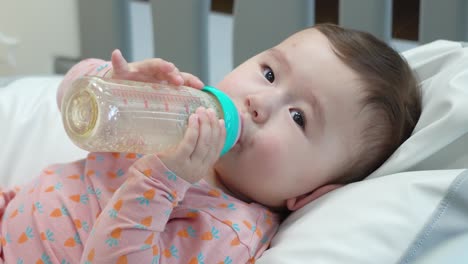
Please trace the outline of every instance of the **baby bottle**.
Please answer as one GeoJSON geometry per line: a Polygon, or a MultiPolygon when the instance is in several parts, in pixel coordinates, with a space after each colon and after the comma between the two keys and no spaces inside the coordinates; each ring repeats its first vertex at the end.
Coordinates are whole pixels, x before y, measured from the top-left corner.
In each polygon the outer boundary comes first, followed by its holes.
{"type": "Polygon", "coordinates": [[[183,137],[188,124],[188,118],[200,106],[214,109],[218,119],[224,118],[226,130],[226,139],[221,155],[229,151],[239,138],[240,130],[240,119],[239,114],[232,100],[223,92],[213,87],[206,86],[201,90],[184,86],[177,87],[164,84],[139,82],[123,80],[107,79],[94,76],[84,76],[74,81],[64,95],[61,106],[63,124],[68,135],[77,146],[83,149],[94,152],[129,152],[147,154],[156,153],[169,147],[177,145],[183,137]]]}

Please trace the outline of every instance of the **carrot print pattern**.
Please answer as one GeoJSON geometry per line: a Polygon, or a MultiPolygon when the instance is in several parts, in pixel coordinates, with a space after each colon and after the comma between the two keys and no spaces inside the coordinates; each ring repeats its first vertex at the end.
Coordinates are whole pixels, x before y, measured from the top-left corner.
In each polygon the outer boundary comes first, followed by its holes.
{"type": "Polygon", "coordinates": [[[138,200],[140,205],[144,205],[149,206],[149,201],[153,199],[155,195],[156,192],[155,189],[151,189],[146,191],[143,193],[143,196],[136,198],[137,202],[138,200]]]}
{"type": "Polygon", "coordinates": [[[114,204],[113,208],[108,211],[110,217],[112,218],[116,218],[122,206],[123,202],[123,201],[124,200],[120,199],[114,204]]]}
{"type": "Polygon", "coordinates": [[[112,172],[112,171],[107,172],[107,176],[112,179],[119,178],[117,177],[122,177],[124,175],[124,171],[121,169],[117,170],[116,172],[112,172]]]}
{"type": "Polygon", "coordinates": [[[262,239],[259,241],[263,244],[265,244],[269,243],[269,237],[266,235],[264,235],[262,239]]]}
{"type": "Polygon", "coordinates": [[[64,243],[64,246],[69,247],[75,247],[77,245],[81,245],[82,243],[78,233],[76,233],[73,237],[69,237],[64,243]]]}
{"type": "Polygon", "coordinates": [[[236,246],[240,245],[240,241],[238,237],[237,236],[231,241],[230,245],[232,246],[236,246]]]}
{"type": "Polygon", "coordinates": [[[256,227],[255,231],[256,235],[260,238],[262,238],[263,234],[259,227],[256,227]]]}
{"type": "Polygon", "coordinates": [[[177,178],[176,174],[171,171],[165,171],[164,173],[167,177],[168,180],[173,181],[175,182],[177,179],[177,178]]]}
{"type": "Polygon", "coordinates": [[[10,237],[10,234],[8,233],[7,232],[5,236],[1,238],[1,245],[4,246],[7,244],[11,243],[12,241],[10,237]]]}
{"type": "Polygon", "coordinates": [[[238,224],[231,222],[233,221],[227,220],[223,220],[225,221],[221,221],[232,228],[236,231],[240,232],[240,228],[238,224]]]}
{"type": "Polygon", "coordinates": [[[111,232],[110,236],[106,241],[106,243],[109,247],[118,246],[119,242],[118,240],[120,239],[121,235],[121,228],[116,228],[111,232]]]}
{"type": "Polygon", "coordinates": [[[129,159],[133,159],[137,158],[137,154],[135,153],[127,153],[125,157],[125,158],[129,159]]]}
{"type": "Polygon", "coordinates": [[[87,205],[86,204],[88,203],[89,199],[88,195],[86,194],[81,194],[83,195],[77,194],[69,196],[69,199],[75,202],[83,204],[87,205]]]}
{"type": "Polygon", "coordinates": [[[196,231],[190,226],[189,225],[186,229],[182,229],[176,234],[180,237],[186,238],[190,237],[195,238],[196,236],[196,231]]]}
{"type": "Polygon", "coordinates": [[[197,256],[195,259],[195,257],[191,258],[188,264],[204,264],[204,256],[201,251],[197,256]]]}
{"type": "MultiPolygon", "coordinates": [[[[73,174],[69,176],[66,178],[72,180],[77,180],[84,181],[84,174],[73,174]]],[[[88,173],[86,173],[87,176],[91,176],[88,174],[90,173],[88,170],[88,173]]],[[[92,170],[91,172],[93,172],[92,170]]]]}
{"type": "Polygon", "coordinates": [[[123,255],[124,256],[120,256],[117,260],[116,264],[126,264],[128,263],[127,256],[123,255]]]}
{"type": "Polygon", "coordinates": [[[69,214],[69,213],[66,207],[64,206],[60,207],[62,208],[55,208],[50,214],[51,217],[55,217],[68,216],[69,214]]]}
{"type": "Polygon", "coordinates": [[[25,231],[19,237],[17,241],[20,244],[22,244],[26,242],[30,239],[34,238],[32,227],[28,226],[25,231]]]}
{"type": "Polygon", "coordinates": [[[79,219],[75,219],[73,220],[76,228],[78,229],[82,229],[87,232],[89,231],[89,226],[87,222],[86,221],[82,221],[79,219]]]}
{"type": "Polygon", "coordinates": [[[53,242],[55,241],[54,237],[54,233],[49,229],[47,229],[45,233],[43,232],[40,233],[41,240],[45,241],[49,241],[53,242]]]}
{"type": "Polygon", "coordinates": [[[96,73],[108,67],[108,66],[107,62],[106,64],[101,65],[96,68],[96,73]]]}
{"type": "Polygon", "coordinates": [[[51,192],[59,190],[61,190],[61,189],[63,186],[64,185],[60,182],[56,183],[55,185],[49,186],[45,189],[44,188],[44,192],[51,192]]]}
{"type": "Polygon", "coordinates": [[[41,258],[36,261],[36,264],[52,264],[52,262],[49,256],[45,253],[44,252],[41,256],[41,258]]]}
{"type": "Polygon", "coordinates": [[[152,174],[152,170],[150,169],[145,169],[147,170],[143,170],[143,173],[146,177],[150,177],[152,174]]]}
{"type": "Polygon", "coordinates": [[[142,229],[146,230],[147,229],[149,228],[152,222],[152,216],[149,216],[141,220],[139,224],[135,225],[135,228],[142,229]]]}
{"type": "Polygon", "coordinates": [[[22,205],[18,205],[20,206],[12,212],[9,217],[10,219],[14,218],[20,214],[24,212],[24,204],[20,204],[22,205]]]}
{"type": "Polygon", "coordinates": [[[95,253],[95,249],[93,249],[95,248],[91,249],[87,256],[87,258],[85,264],[91,264],[94,260],[95,253]]]}
{"type": "Polygon", "coordinates": [[[237,209],[236,208],[234,204],[233,203],[225,204],[227,203],[222,203],[218,205],[219,207],[228,209],[233,211],[237,209]]]}
{"type": "Polygon", "coordinates": [[[172,246],[168,249],[166,249],[163,251],[163,255],[167,258],[169,258],[173,257],[177,259],[179,258],[178,254],[178,250],[174,245],[170,245],[172,246]]]}
{"type": "Polygon", "coordinates": [[[225,260],[218,263],[219,264],[232,264],[233,262],[233,260],[228,256],[224,259],[225,260]]]}
{"type": "Polygon", "coordinates": [[[159,262],[160,257],[159,253],[159,249],[155,244],[152,248],[152,254],[153,256],[152,260],[152,264],[158,264],[159,262]]]}
{"type": "Polygon", "coordinates": [[[219,230],[217,229],[213,226],[211,230],[211,231],[206,232],[201,235],[201,239],[204,240],[208,240],[219,239],[219,230]]]}
{"type": "Polygon", "coordinates": [[[80,175],[76,174],[71,175],[67,176],[67,179],[74,180],[76,180],[80,179],[80,175]]]}
{"type": "Polygon", "coordinates": [[[246,220],[243,221],[243,222],[251,231],[256,233],[258,237],[262,238],[262,233],[260,229],[256,226],[251,224],[251,223],[246,220]]]}
{"type": "Polygon", "coordinates": [[[17,209],[16,209],[10,214],[9,218],[11,219],[14,218],[19,214],[19,210],[17,209]]]}
{"type": "Polygon", "coordinates": [[[103,162],[105,160],[103,156],[101,155],[96,155],[95,160],[98,162],[103,162]]]}
{"type": "Polygon", "coordinates": [[[227,195],[220,190],[218,189],[210,189],[212,190],[208,191],[208,195],[214,197],[218,198],[221,197],[226,200],[228,200],[229,199],[227,195]]]}
{"type": "Polygon", "coordinates": [[[220,191],[217,189],[211,189],[208,193],[208,195],[215,197],[220,197],[221,195],[221,191],[220,191]]]}
{"type": "Polygon", "coordinates": [[[267,210],[264,214],[264,217],[265,223],[269,225],[270,227],[273,223],[273,218],[272,220],[273,216],[272,213],[268,211],[267,210]]]}
{"type": "Polygon", "coordinates": [[[55,173],[54,171],[49,169],[45,169],[44,171],[43,169],[44,174],[49,175],[51,175],[55,173]]]}
{"type": "Polygon", "coordinates": [[[96,195],[96,196],[98,200],[99,201],[100,201],[102,193],[101,189],[99,188],[94,189],[92,186],[88,186],[87,189],[87,193],[90,195],[96,195]]]}
{"type": "Polygon", "coordinates": [[[199,214],[198,210],[194,209],[191,209],[186,215],[186,217],[191,218],[195,218],[199,216],[199,214]]]}
{"type": "Polygon", "coordinates": [[[144,243],[141,247],[141,250],[145,250],[150,248],[153,242],[154,237],[154,233],[150,233],[152,234],[150,235],[145,239],[144,243]]]}

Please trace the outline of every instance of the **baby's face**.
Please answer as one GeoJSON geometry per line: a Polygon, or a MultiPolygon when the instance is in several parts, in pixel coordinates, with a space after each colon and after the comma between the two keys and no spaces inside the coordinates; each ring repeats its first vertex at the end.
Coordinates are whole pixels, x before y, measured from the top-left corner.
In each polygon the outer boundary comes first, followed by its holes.
{"type": "Polygon", "coordinates": [[[351,161],[359,141],[359,135],[365,123],[359,101],[362,96],[358,75],[341,62],[332,50],[327,38],[316,29],[308,29],[292,36],[277,46],[250,59],[231,72],[218,86],[233,98],[241,113],[243,123],[240,141],[232,150],[220,159],[215,168],[219,176],[219,180],[233,193],[247,201],[255,201],[271,207],[284,206],[287,200],[309,193],[313,190],[328,183],[341,172],[347,163],[351,161]]]}

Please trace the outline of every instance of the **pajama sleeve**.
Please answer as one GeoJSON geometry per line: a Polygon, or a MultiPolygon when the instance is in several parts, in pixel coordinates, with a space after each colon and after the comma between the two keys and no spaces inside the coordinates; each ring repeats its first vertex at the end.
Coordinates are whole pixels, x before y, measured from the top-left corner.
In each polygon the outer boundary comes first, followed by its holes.
{"type": "Polygon", "coordinates": [[[81,263],[158,263],[153,259],[159,256],[159,233],[163,232],[172,210],[183,197],[190,184],[171,173],[155,155],[149,155],[141,158],[131,166],[127,172],[128,176],[126,180],[113,196],[98,218],[86,243],[81,263]]]}
{"type": "Polygon", "coordinates": [[[204,263],[247,263],[251,257],[249,251],[241,245],[234,248],[231,244],[238,240],[236,232],[223,219],[204,218],[200,217],[194,222],[192,218],[185,219],[181,216],[173,216],[173,211],[183,199],[191,184],[173,174],[155,155],[148,155],[142,157],[131,166],[127,172],[128,176],[125,182],[114,194],[98,218],[86,243],[80,263],[204,263]],[[185,243],[178,240],[198,234],[200,239],[196,242],[185,243]],[[229,256],[222,255],[226,252],[225,248],[233,248],[229,256]],[[204,227],[204,232],[197,233],[200,227],[204,227]]]}
{"type": "Polygon", "coordinates": [[[60,109],[63,96],[65,92],[77,78],[90,75],[103,77],[107,75],[112,68],[112,65],[110,61],[106,61],[98,59],[86,59],[81,61],[72,67],[66,74],[63,79],[58,88],[56,97],[57,101],[58,108],[60,109]]]}

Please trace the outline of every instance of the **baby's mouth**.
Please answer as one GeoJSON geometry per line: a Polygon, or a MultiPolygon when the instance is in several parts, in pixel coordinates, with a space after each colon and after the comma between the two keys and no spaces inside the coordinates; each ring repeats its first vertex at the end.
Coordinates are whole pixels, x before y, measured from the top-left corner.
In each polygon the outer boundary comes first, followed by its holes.
{"type": "Polygon", "coordinates": [[[245,117],[244,113],[240,112],[239,117],[240,115],[240,126],[239,137],[236,143],[233,147],[234,149],[239,150],[242,146],[244,134],[245,129],[245,117]]]}
{"type": "Polygon", "coordinates": [[[243,111],[240,115],[240,122],[241,126],[239,138],[237,142],[238,144],[242,145],[243,141],[244,143],[245,132],[247,128],[247,124],[246,122],[247,118],[245,113],[243,111]]]}

